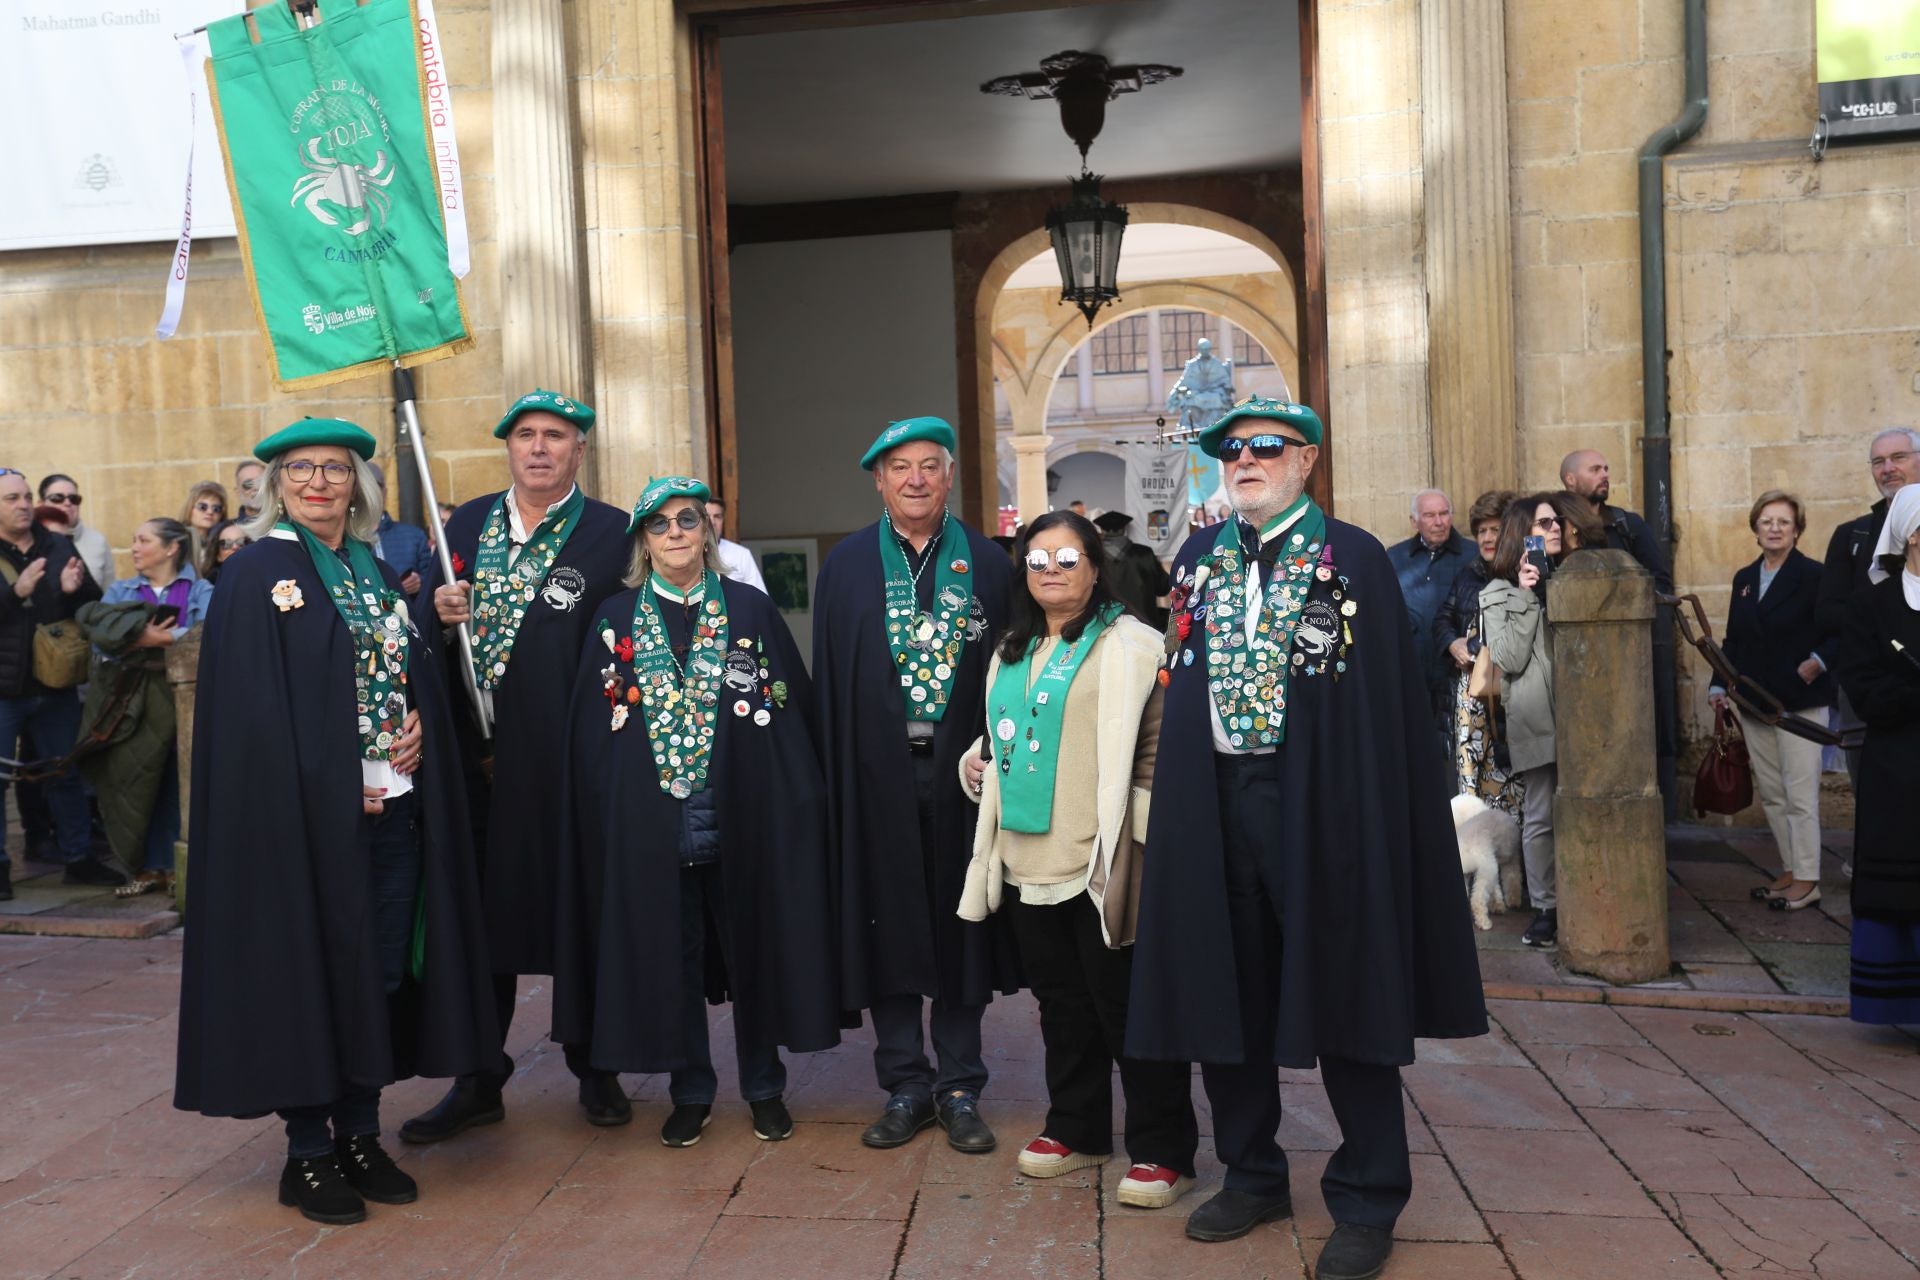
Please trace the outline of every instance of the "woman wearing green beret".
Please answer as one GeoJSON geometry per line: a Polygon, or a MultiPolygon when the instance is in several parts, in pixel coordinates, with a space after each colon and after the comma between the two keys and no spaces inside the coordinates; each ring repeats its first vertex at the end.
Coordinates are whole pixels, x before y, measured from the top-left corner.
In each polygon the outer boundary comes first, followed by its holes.
{"type": "Polygon", "coordinates": [[[335,1225],[363,1220],[366,1200],[400,1205],[417,1199],[417,1187],[379,1145],[381,1088],[410,1074],[455,1075],[487,1065],[498,1050],[465,809],[444,686],[429,660],[436,629],[415,626],[392,569],[374,560],[369,544],[380,515],[372,472],[373,438],[352,423],[308,418],[261,442],[263,510],[247,529],[254,542],[226,563],[204,627],[197,690],[190,833],[190,875],[175,1106],[214,1116],[280,1115],[287,1127],[288,1155],[279,1184],[280,1201],[316,1221],[335,1225]]]}
{"type": "Polygon", "coordinates": [[[1112,1153],[1112,1073],[1117,1061],[1126,1102],[1125,1141],[1131,1166],[1115,1190],[1118,1202],[1146,1209],[1171,1205],[1191,1186],[1198,1138],[1188,1063],[1140,1061],[1123,1054],[1144,839],[1161,716],[1162,637],[1113,597],[1101,535],[1087,519],[1068,510],[1041,515],[1021,532],[1013,551],[1021,574],[1009,595],[1010,617],[987,674],[986,739],[962,757],[961,786],[982,806],[958,915],[976,922],[1000,910],[1009,916],[1028,984],[1039,1003],[1049,1101],[1045,1125],[1016,1159],[1021,1174],[1043,1179],[1105,1162],[1112,1153]]]}
{"type": "Polygon", "coordinates": [[[611,596],[599,609],[573,691],[567,765],[571,826],[562,842],[554,999],[554,1037],[588,1047],[594,1069],[670,1075],[671,1111],[660,1134],[667,1147],[692,1146],[710,1120],[718,1086],[709,1050],[707,1004],[731,999],[739,1079],[756,1137],[772,1142],[791,1135],[779,1046],[806,1053],[838,1043],[838,992],[832,977],[822,781],[809,716],[809,679],[786,625],[764,592],[721,576],[704,483],[684,476],[650,482],[633,510],[628,590],[611,596]]]}

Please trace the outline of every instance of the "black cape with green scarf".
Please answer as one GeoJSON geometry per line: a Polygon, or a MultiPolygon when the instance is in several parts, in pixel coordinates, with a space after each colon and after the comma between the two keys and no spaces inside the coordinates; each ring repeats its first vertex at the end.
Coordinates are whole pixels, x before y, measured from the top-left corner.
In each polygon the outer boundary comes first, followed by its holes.
{"type": "MultiPolygon", "coordinates": [[[[545,974],[553,972],[555,853],[564,804],[562,772],[570,696],[579,657],[601,603],[620,588],[630,552],[625,513],[590,497],[545,581],[567,589],[542,592],[528,609],[509,656],[507,671],[493,691],[492,775],[481,769],[482,748],[455,643],[449,635],[439,651],[454,704],[471,810],[492,971],[504,974],[545,974]]],[[[463,504],[447,522],[448,545],[459,578],[471,582],[481,528],[500,496],[497,492],[463,504]]],[[[423,618],[431,612],[432,592],[441,579],[437,559],[419,597],[423,618]]]]}
{"type": "MultiPolygon", "coordinates": [[[[1396,575],[1379,541],[1354,526],[1328,519],[1326,540],[1356,608],[1346,672],[1291,677],[1283,744],[1275,752],[1287,807],[1282,840],[1279,924],[1283,945],[1275,1042],[1270,1047],[1244,1045],[1228,911],[1208,686],[1205,619],[1197,615],[1171,667],[1155,773],[1127,1027],[1127,1053],[1139,1058],[1222,1063],[1268,1060],[1292,1068],[1311,1068],[1319,1054],[1388,1065],[1410,1063],[1414,1037],[1449,1038],[1482,1035],[1487,1029],[1475,948],[1448,802],[1450,775],[1435,738],[1422,669],[1414,656],[1396,575]]],[[[1175,562],[1175,578],[1190,581],[1197,561],[1213,547],[1217,524],[1190,535],[1175,562]]],[[[1331,602],[1335,581],[1314,582],[1308,600],[1331,602]]]]}
{"type": "Polygon", "coordinates": [[[917,993],[964,1005],[985,1005],[996,990],[1010,993],[1020,988],[1019,966],[1002,916],[971,924],[956,915],[971,854],[976,810],[960,790],[959,757],[984,730],[984,684],[993,644],[1004,626],[1011,569],[1007,553],[965,525],[973,593],[985,613],[986,635],[966,642],[949,691],[949,709],[937,724],[934,745],[939,846],[932,854],[938,882],[926,885],[904,703],[885,627],[886,609],[879,545],[883,527],[877,522],[846,537],[829,552],[815,587],[812,667],[827,787],[829,847],[833,869],[842,1001],[845,1011],[865,1009],[880,995],[917,993]]]}
{"type": "MultiPolygon", "coordinates": [[[[633,706],[623,728],[614,732],[600,672],[615,664],[630,687],[634,668],[611,655],[597,633],[604,618],[619,637],[631,636],[636,590],[628,589],[604,602],[578,663],[572,699],[567,771],[571,803],[560,863],[553,1040],[588,1045],[595,1068],[647,1074],[683,1067],[679,834],[685,805],[661,789],[641,707],[633,706]]],[[[709,778],[714,790],[731,955],[707,947],[707,999],[732,1002],[736,1037],[806,1053],[838,1044],[840,1012],[833,972],[823,790],[814,737],[808,675],[783,619],[763,591],[723,579],[730,653],[741,653],[740,640],[764,643],[769,679],[787,684],[787,704],[770,708],[766,726],[731,709],[744,696],[757,711],[763,699],[722,685],[709,778]]]]}
{"type": "MultiPolygon", "coordinates": [[[[361,747],[356,725],[353,641],[301,542],[270,538],[243,549],[226,563],[203,628],[195,707],[186,923],[175,1106],[212,1115],[245,1116],[338,1100],[350,1084],[378,1087],[409,1075],[452,1076],[491,1067],[499,1045],[470,849],[466,809],[446,691],[433,653],[437,629],[416,626],[407,690],[423,721],[423,763],[415,776],[426,925],[423,978],[387,997],[373,928],[367,862],[357,837],[362,819],[361,747]],[[304,603],[282,612],[271,597],[277,582],[296,583],[304,603]]],[[[388,586],[399,590],[398,574],[381,564],[388,586]]]]}

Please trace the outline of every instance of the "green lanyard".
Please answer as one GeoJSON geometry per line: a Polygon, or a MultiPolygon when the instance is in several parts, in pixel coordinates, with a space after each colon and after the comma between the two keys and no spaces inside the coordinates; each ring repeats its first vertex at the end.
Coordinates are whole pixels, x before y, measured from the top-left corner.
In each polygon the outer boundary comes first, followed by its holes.
{"type": "Polygon", "coordinates": [[[528,609],[578,521],[586,499],[577,485],[566,500],[545,517],[509,567],[511,543],[505,506],[509,491],[496,500],[483,526],[477,547],[474,571],[473,662],[477,683],[484,689],[494,689],[505,675],[511,651],[528,609]]]}
{"type": "Polygon", "coordinates": [[[317,573],[355,643],[356,710],[363,757],[370,760],[391,760],[408,707],[405,690],[410,652],[409,634],[398,594],[388,589],[369,546],[353,538],[345,539],[346,562],[303,526],[283,521],[275,529],[296,534],[309,555],[317,573]]]}
{"type": "Polygon", "coordinates": [[[970,569],[967,540],[960,523],[947,516],[920,572],[935,567],[935,598],[932,612],[919,609],[916,574],[910,571],[889,514],[883,515],[879,538],[885,588],[887,639],[898,671],[908,720],[939,721],[943,716],[969,628],[972,597],[968,583],[970,569]]]}
{"type": "Polygon", "coordinates": [[[1285,537],[1286,544],[1266,579],[1251,643],[1246,630],[1246,591],[1249,568],[1259,549],[1242,547],[1237,521],[1229,521],[1218,531],[1213,548],[1204,561],[1211,574],[1206,609],[1208,678],[1216,709],[1232,747],[1248,749],[1282,744],[1291,670],[1289,659],[1294,633],[1311,589],[1324,544],[1326,521],[1321,509],[1305,495],[1261,528],[1262,545],[1271,536],[1285,537]]]}
{"type": "MultiPolygon", "coordinates": [[[[718,716],[719,694],[726,668],[728,625],[719,575],[708,569],[699,587],[684,595],[655,574],[637,594],[632,621],[633,662],[640,694],[640,703],[661,789],[681,801],[708,785],[718,716]],[[685,670],[674,657],[662,615],[654,600],[655,594],[678,604],[698,603],[701,611],[692,621],[685,670]]],[[[615,696],[614,729],[625,722],[625,707],[615,696]]]]}
{"type": "Polygon", "coordinates": [[[1121,610],[1113,604],[1095,614],[1074,643],[1057,640],[1054,653],[1035,680],[1031,674],[1033,658],[1042,641],[1035,639],[1019,661],[1001,665],[991,692],[994,749],[1000,772],[1001,828],[1027,833],[1044,833],[1050,829],[1060,743],[1068,693],[1076,675],[1101,634],[1121,610]]]}

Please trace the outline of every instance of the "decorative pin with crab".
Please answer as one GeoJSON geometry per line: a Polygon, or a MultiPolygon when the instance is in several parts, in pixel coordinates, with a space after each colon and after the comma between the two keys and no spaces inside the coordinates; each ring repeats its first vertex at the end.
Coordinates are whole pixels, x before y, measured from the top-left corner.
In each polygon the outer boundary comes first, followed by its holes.
{"type": "Polygon", "coordinates": [[[324,136],[310,139],[300,150],[301,164],[309,171],[296,180],[290,205],[304,203],[307,211],[326,227],[341,226],[341,218],[323,206],[323,201],[358,213],[359,220],[343,228],[346,235],[357,236],[369,229],[376,214],[383,229],[391,208],[391,198],[385,189],[393,180],[395,172],[384,151],[377,151],[371,167],[320,155],[320,146],[329,139],[324,136]]]}

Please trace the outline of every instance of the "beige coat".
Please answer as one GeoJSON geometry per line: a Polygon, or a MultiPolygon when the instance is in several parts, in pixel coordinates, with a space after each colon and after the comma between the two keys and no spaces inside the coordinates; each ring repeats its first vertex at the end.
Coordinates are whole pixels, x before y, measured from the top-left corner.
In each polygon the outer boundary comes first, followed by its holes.
{"type": "MultiPolygon", "coordinates": [[[[1104,938],[1110,947],[1126,946],[1134,941],[1151,784],[1160,729],[1162,697],[1157,677],[1165,652],[1162,634],[1134,618],[1122,617],[1098,640],[1099,658],[1092,671],[1082,668],[1079,680],[1092,673],[1098,680],[1097,777],[1097,837],[1088,851],[1088,892],[1100,914],[1104,938]]],[[[1005,873],[998,852],[1000,800],[997,769],[989,767],[985,772],[973,853],[958,911],[963,920],[980,921],[1000,907],[1005,873]]],[[[1001,663],[996,655],[990,666],[985,687],[991,691],[1001,663]]],[[[978,756],[982,742],[977,738],[967,754],[978,756]]],[[[966,787],[963,755],[961,781],[966,787]]]]}

